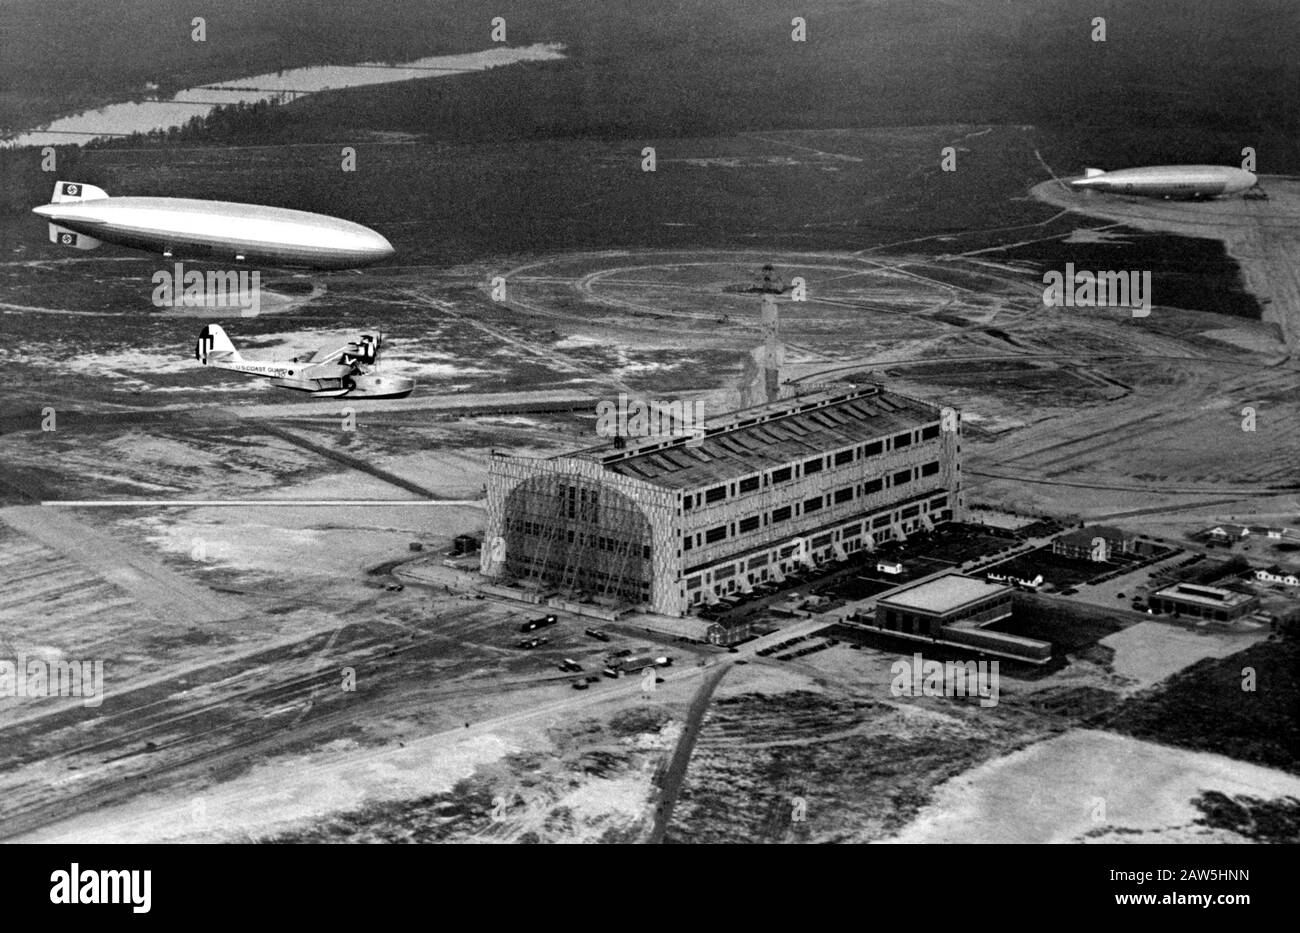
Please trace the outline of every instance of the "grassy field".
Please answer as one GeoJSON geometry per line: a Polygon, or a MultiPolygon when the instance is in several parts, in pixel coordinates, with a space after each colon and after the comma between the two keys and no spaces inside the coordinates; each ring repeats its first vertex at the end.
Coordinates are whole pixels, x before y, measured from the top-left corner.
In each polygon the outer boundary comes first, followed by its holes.
{"type": "Polygon", "coordinates": [[[1226,658],[1205,660],[1177,674],[1164,683],[1134,698],[1106,719],[1105,728],[1157,742],[1226,755],[1241,760],[1300,774],[1300,728],[1295,699],[1300,682],[1300,643],[1293,634],[1261,643],[1226,658]],[[1253,669],[1257,683],[1254,692],[1242,689],[1246,669],[1253,669]]]}

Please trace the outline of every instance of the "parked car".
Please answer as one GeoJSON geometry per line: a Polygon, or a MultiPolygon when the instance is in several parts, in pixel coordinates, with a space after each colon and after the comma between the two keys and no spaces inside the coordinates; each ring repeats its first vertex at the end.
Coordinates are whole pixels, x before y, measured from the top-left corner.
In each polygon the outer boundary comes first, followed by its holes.
{"type": "Polygon", "coordinates": [[[518,648],[525,649],[532,649],[548,643],[549,639],[543,636],[537,636],[532,638],[522,640],[516,644],[518,648]]]}
{"type": "Polygon", "coordinates": [[[608,633],[598,628],[590,627],[585,630],[585,634],[589,636],[605,642],[609,642],[610,638],[608,633]]]}
{"type": "Polygon", "coordinates": [[[545,616],[529,620],[519,627],[521,632],[527,632],[558,623],[558,618],[555,614],[550,614],[545,616]]]}

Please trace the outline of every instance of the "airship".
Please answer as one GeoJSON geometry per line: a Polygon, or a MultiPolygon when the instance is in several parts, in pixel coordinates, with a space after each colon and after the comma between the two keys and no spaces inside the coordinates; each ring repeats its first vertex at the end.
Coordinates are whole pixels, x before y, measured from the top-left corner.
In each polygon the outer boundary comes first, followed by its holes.
{"type": "Polygon", "coordinates": [[[1069,181],[1070,187],[1081,190],[1098,190],[1104,192],[1176,199],[1204,199],[1245,192],[1257,185],[1257,177],[1251,172],[1230,166],[1208,165],[1175,165],[1132,168],[1113,171],[1087,168],[1083,177],[1069,181]]]}
{"type": "Polygon", "coordinates": [[[367,334],[340,347],[320,350],[286,359],[251,360],[244,357],[219,325],[204,325],[195,346],[194,357],[203,365],[268,379],[273,386],[306,392],[315,397],[384,398],[404,398],[412,392],[416,382],[410,377],[382,375],[377,371],[382,338],[367,334]]]}
{"type": "Polygon", "coordinates": [[[98,187],[77,182],[58,181],[51,202],[32,210],[49,221],[50,242],[87,251],[105,242],[161,254],[168,259],[174,256],[222,262],[243,262],[277,266],[328,269],[355,268],[380,261],[394,254],[392,246],[382,235],[362,225],[329,216],[266,206],[207,200],[155,197],[112,197],[98,187]]]}

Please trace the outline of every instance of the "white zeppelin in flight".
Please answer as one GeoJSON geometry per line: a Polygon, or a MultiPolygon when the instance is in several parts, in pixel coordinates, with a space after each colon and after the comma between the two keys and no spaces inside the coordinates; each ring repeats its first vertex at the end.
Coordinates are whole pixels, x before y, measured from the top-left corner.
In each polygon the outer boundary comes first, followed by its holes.
{"type": "Polygon", "coordinates": [[[385,237],[362,225],[329,216],[275,207],[218,201],[159,197],[111,197],[100,188],[76,182],[58,181],[51,203],[32,210],[49,221],[50,241],[79,249],[92,249],[104,242],[159,253],[168,259],[174,256],[222,262],[245,262],[279,266],[340,269],[366,265],[386,259],[395,252],[385,237]]]}

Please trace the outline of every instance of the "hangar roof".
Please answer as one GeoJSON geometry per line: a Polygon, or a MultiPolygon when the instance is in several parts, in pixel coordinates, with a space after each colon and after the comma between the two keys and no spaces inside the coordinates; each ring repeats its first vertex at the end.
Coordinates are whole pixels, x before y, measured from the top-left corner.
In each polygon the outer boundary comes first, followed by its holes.
{"type": "Polygon", "coordinates": [[[939,420],[940,408],[872,385],[819,390],[715,417],[705,412],[705,438],[695,444],[682,437],[629,438],[627,448],[619,449],[610,442],[569,455],[599,461],[612,472],[675,489],[692,489],[747,475],[913,428],[939,420]]]}

